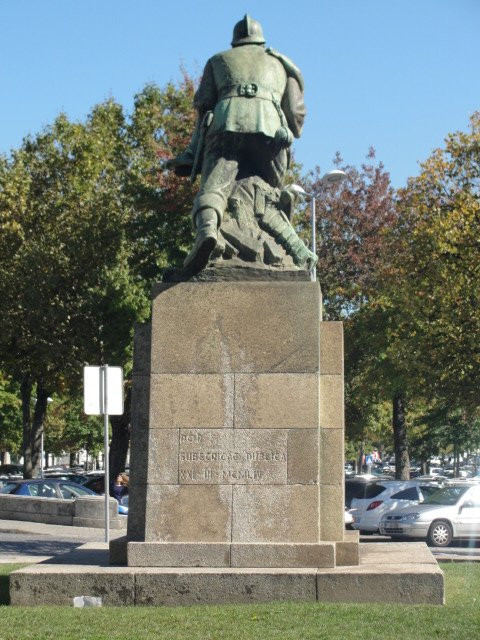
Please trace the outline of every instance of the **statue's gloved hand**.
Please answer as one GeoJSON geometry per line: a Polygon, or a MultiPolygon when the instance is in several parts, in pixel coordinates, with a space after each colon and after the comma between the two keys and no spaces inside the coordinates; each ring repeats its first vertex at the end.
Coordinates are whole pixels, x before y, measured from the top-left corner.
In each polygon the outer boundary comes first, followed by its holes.
{"type": "Polygon", "coordinates": [[[277,149],[288,148],[292,144],[293,140],[293,135],[291,131],[286,127],[282,126],[275,132],[274,143],[277,149]]]}
{"type": "Polygon", "coordinates": [[[191,175],[193,164],[194,159],[192,154],[188,149],[181,153],[175,158],[171,158],[164,162],[161,166],[161,170],[173,170],[177,176],[184,177],[188,177],[191,175]]]}

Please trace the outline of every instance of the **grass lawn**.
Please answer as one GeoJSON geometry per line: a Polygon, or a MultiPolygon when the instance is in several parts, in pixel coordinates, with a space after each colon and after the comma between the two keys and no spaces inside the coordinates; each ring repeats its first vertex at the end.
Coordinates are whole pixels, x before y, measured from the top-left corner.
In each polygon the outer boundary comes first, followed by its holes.
{"type": "MultiPolygon", "coordinates": [[[[336,640],[428,640],[435,639],[474,640],[480,637],[480,563],[442,564],[445,573],[447,602],[446,606],[423,606],[285,603],[233,606],[202,606],[174,608],[130,607],[91,609],[76,609],[64,607],[0,607],[0,640],[56,639],[63,640],[164,640],[265,640],[311,640],[315,639],[336,640]]],[[[0,570],[4,575],[18,566],[4,565],[0,570]]]]}

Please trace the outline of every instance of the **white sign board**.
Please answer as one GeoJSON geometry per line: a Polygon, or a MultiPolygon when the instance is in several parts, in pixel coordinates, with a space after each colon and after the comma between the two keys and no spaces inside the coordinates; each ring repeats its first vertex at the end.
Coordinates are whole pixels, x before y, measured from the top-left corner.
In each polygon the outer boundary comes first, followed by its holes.
{"type": "Polygon", "coordinates": [[[123,384],[123,371],[121,367],[100,366],[84,366],[84,412],[88,415],[122,415],[124,411],[123,384]],[[104,381],[106,377],[106,386],[104,381]]]}

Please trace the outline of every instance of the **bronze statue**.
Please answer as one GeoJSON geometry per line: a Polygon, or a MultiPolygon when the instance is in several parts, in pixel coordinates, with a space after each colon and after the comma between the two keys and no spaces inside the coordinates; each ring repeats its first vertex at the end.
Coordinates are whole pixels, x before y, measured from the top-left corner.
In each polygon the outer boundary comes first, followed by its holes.
{"type": "Polygon", "coordinates": [[[299,69],[286,56],[266,47],[261,25],[247,15],[234,27],[231,49],[215,55],[208,60],[194,102],[198,115],[197,125],[190,144],[186,150],[168,164],[179,175],[190,176],[192,181],[201,173],[200,188],[194,202],[192,216],[197,232],[196,241],[184,264],[185,271],[195,273],[205,268],[210,260],[274,268],[312,268],[317,258],[307,249],[289,222],[296,200],[295,190],[283,189],[283,181],[290,162],[290,147],[294,138],[300,136],[305,115],[303,78],[299,69]]]}

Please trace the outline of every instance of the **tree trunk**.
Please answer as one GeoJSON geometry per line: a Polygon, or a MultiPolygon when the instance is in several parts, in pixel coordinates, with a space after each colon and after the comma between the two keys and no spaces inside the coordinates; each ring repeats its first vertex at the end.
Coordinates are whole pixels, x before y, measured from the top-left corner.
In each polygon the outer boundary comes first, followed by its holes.
{"type": "Polygon", "coordinates": [[[109,458],[110,478],[112,479],[125,470],[126,461],[130,439],[130,416],[125,413],[122,416],[111,416],[112,436],[110,446],[109,458]]]}
{"type": "Polygon", "coordinates": [[[365,452],[364,442],[362,441],[359,451],[358,460],[358,473],[361,474],[363,473],[363,468],[365,452]]]}
{"type": "Polygon", "coordinates": [[[456,446],[455,445],[454,452],[454,474],[455,478],[459,477],[460,468],[459,463],[459,452],[456,446]]]}
{"type": "Polygon", "coordinates": [[[43,432],[43,427],[47,409],[47,405],[48,393],[40,383],[37,383],[36,396],[37,394],[36,400],[31,431],[31,455],[32,477],[36,477],[38,475],[42,461],[41,456],[41,443],[43,432]]]}
{"type": "Polygon", "coordinates": [[[395,455],[395,478],[398,480],[408,480],[410,476],[410,469],[408,447],[405,413],[405,399],[403,393],[399,392],[393,396],[393,427],[395,455]]]}
{"type": "Polygon", "coordinates": [[[24,478],[28,479],[32,478],[31,440],[31,400],[32,384],[29,378],[29,376],[25,375],[22,380],[21,387],[20,386],[22,405],[22,431],[23,441],[22,445],[24,461],[24,469],[23,474],[24,478]]]}
{"type": "Polygon", "coordinates": [[[113,480],[117,475],[125,470],[126,461],[130,440],[130,432],[131,428],[130,423],[131,387],[127,387],[125,394],[125,398],[124,413],[119,416],[113,416],[110,418],[112,430],[112,436],[110,444],[109,458],[110,480],[113,480]]]}
{"type": "Polygon", "coordinates": [[[422,458],[421,463],[421,475],[427,475],[428,471],[428,461],[422,458]]]}
{"type": "Polygon", "coordinates": [[[69,455],[69,464],[70,468],[74,467],[75,465],[76,452],[70,452],[69,455]]]}

